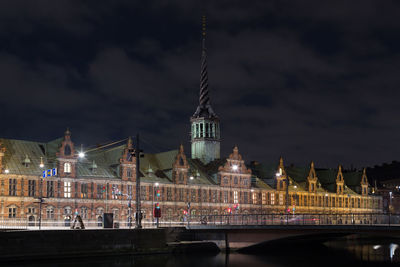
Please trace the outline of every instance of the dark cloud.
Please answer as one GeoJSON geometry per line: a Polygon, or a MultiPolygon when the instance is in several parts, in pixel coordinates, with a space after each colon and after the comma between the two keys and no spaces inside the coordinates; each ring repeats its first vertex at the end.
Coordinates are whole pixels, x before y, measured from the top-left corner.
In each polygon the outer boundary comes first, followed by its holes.
{"type": "Polygon", "coordinates": [[[189,118],[195,110],[198,95],[200,60],[200,16],[207,13],[209,25],[207,35],[209,75],[212,105],[220,117],[223,137],[222,154],[227,155],[234,144],[238,145],[246,160],[275,161],[281,154],[290,162],[304,164],[313,160],[320,166],[334,166],[338,164],[364,166],[397,159],[400,146],[397,141],[400,128],[399,118],[400,46],[398,13],[400,6],[396,1],[254,1],[250,4],[242,1],[204,1],[194,4],[189,1],[154,1],[138,4],[128,1],[4,1],[0,2],[0,58],[2,137],[47,141],[60,136],[66,127],[71,127],[75,142],[87,145],[122,139],[139,131],[143,136],[145,150],[154,152],[175,148],[183,141],[189,154],[189,118]]]}

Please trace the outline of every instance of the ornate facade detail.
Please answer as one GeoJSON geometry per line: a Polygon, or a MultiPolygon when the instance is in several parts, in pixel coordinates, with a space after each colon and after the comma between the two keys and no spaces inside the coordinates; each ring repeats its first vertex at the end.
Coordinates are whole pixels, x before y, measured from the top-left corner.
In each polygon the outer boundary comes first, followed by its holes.
{"type": "Polygon", "coordinates": [[[344,180],[342,171],[342,167],[343,166],[339,165],[337,174],[336,183],[336,193],[339,194],[343,194],[344,192],[344,180]]]}
{"type": "Polygon", "coordinates": [[[308,192],[313,193],[317,192],[316,191],[318,179],[316,174],[315,169],[314,162],[312,161],[310,165],[310,170],[307,179],[307,184],[308,192]]]}
{"type": "Polygon", "coordinates": [[[175,162],[173,164],[173,173],[172,177],[173,183],[178,184],[182,184],[186,185],[188,181],[188,177],[189,167],[184,151],[184,147],[181,143],[179,150],[179,151],[175,158],[175,162]]]}
{"type": "Polygon", "coordinates": [[[76,177],[76,170],[77,156],[75,152],[74,145],[74,144],[71,140],[71,133],[68,128],[64,134],[64,139],[61,144],[61,146],[56,154],[57,159],[58,163],[58,173],[60,177],[72,177],[72,178],[76,177]]]}
{"type": "Polygon", "coordinates": [[[365,196],[368,195],[368,185],[369,187],[368,180],[366,174],[366,170],[364,167],[361,179],[361,184],[360,182],[361,188],[361,195],[365,196]]]}
{"type": "Polygon", "coordinates": [[[120,176],[122,180],[127,181],[136,181],[136,159],[134,155],[133,156],[134,152],[133,143],[131,137],[129,137],[127,143],[126,148],[124,149],[122,157],[120,159],[120,176]]]}
{"type": "Polygon", "coordinates": [[[282,191],[286,190],[287,182],[287,178],[288,176],[285,170],[283,159],[284,158],[280,157],[279,164],[276,174],[276,188],[278,191],[282,191]]]}
{"type": "Polygon", "coordinates": [[[224,166],[220,166],[218,170],[220,179],[220,185],[224,187],[243,188],[251,188],[251,170],[247,168],[241,155],[239,154],[237,145],[233,149],[233,153],[231,153],[224,166]]]}

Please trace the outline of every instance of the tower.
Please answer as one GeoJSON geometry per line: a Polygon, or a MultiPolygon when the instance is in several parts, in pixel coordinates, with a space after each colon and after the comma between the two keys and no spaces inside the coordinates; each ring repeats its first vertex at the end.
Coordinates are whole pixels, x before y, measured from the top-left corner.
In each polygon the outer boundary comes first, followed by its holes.
{"type": "Polygon", "coordinates": [[[216,159],[220,159],[220,134],[219,119],[211,107],[209,94],[208,83],[207,60],[207,54],[205,46],[205,18],[203,15],[202,22],[202,50],[201,63],[200,86],[199,104],[195,112],[191,118],[191,153],[192,159],[199,159],[206,164],[216,159]]]}

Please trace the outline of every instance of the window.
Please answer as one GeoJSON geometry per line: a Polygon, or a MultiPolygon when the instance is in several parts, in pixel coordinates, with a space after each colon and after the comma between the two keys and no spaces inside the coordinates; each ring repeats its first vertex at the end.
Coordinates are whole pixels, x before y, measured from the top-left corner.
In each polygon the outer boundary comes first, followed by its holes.
{"type": "Polygon", "coordinates": [[[103,185],[99,184],[97,184],[97,193],[96,195],[97,199],[103,199],[104,194],[105,190],[105,186],[103,191],[103,185]]]}
{"type": "Polygon", "coordinates": [[[207,190],[203,190],[202,199],[203,199],[202,202],[207,202],[207,190]]]}
{"type": "Polygon", "coordinates": [[[28,180],[28,196],[32,196],[31,197],[35,196],[36,185],[36,181],[34,180],[28,180]]]}
{"type": "Polygon", "coordinates": [[[184,182],[183,175],[180,171],[179,176],[179,183],[183,183],[184,182]]]}
{"type": "Polygon", "coordinates": [[[228,203],[228,191],[224,191],[223,194],[223,201],[224,203],[228,203]]]}
{"type": "Polygon", "coordinates": [[[212,202],[215,203],[217,202],[217,192],[218,191],[214,190],[212,192],[212,202]]]}
{"type": "Polygon", "coordinates": [[[261,195],[262,201],[262,205],[266,205],[267,204],[266,193],[262,193],[261,195]]]}
{"type": "Polygon", "coordinates": [[[257,204],[257,197],[256,193],[252,193],[252,202],[253,204],[257,204]]]}
{"type": "Polygon", "coordinates": [[[270,194],[271,200],[271,205],[275,205],[275,194],[273,193],[270,194]]]}
{"type": "Polygon", "coordinates": [[[10,207],[8,208],[9,216],[7,217],[12,218],[16,218],[17,208],[15,207],[10,207]]]}
{"type": "Polygon", "coordinates": [[[52,181],[47,181],[47,197],[54,197],[54,182],[52,181]]]}
{"type": "Polygon", "coordinates": [[[71,207],[68,206],[64,208],[64,213],[65,215],[69,215],[73,212],[72,211],[71,207]]]}
{"type": "Polygon", "coordinates": [[[16,196],[17,194],[17,180],[15,179],[9,179],[9,195],[12,196],[16,196]]]}
{"type": "Polygon", "coordinates": [[[200,123],[200,137],[203,137],[203,125],[204,124],[200,123]]]}
{"type": "Polygon", "coordinates": [[[71,182],[64,182],[64,198],[71,198],[71,182]]]}
{"type": "Polygon", "coordinates": [[[29,209],[28,207],[28,213],[35,213],[35,208],[30,207],[29,209]]]}
{"type": "Polygon", "coordinates": [[[243,192],[244,194],[243,199],[244,197],[244,204],[249,204],[249,193],[247,192],[243,192]]]}
{"type": "Polygon", "coordinates": [[[46,211],[47,219],[54,219],[54,208],[52,207],[47,207],[46,211]]]}
{"type": "Polygon", "coordinates": [[[243,180],[243,185],[247,186],[248,184],[248,180],[249,179],[245,178],[243,180]]]}
{"type": "Polygon", "coordinates": [[[228,185],[228,180],[227,176],[224,176],[223,180],[223,184],[226,185],[228,185]]]}
{"type": "MultiPolygon", "coordinates": [[[[120,196],[120,192],[121,193],[118,187],[118,185],[114,184],[112,186],[112,199],[118,199],[118,196],[120,196]]],[[[145,198],[145,192],[146,192],[143,186],[142,185],[141,190],[142,200],[144,200],[146,199],[143,199],[143,195],[145,198]]]]}
{"type": "Polygon", "coordinates": [[[167,201],[172,201],[172,191],[170,187],[168,187],[167,190],[167,201]]]}
{"type": "Polygon", "coordinates": [[[68,174],[71,173],[71,164],[69,163],[64,163],[64,173],[68,174]]]}
{"type": "Polygon", "coordinates": [[[88,184],[81,184],[81,198],[87,198],[88,196],[88,184]]]}
{"type": "Polygon", "coordinates": [[[183,202],[184,198],[184,192],[183,188],[182,188],[177,189],[179,190],[179,201],[183,202]]]}
{"type": "Polygon", "coordinates": [[[132,175],[131,168],[128,168],[127,171],[127,177],[132,177],[132,175]]]}
{"type": "Polygon", "coordinates": [[[133,187],[132,185],[129,185],[127,186],[128,196],[130,196],[131,199],[133,195],[133,189],[132,191],[133,187]]]}
{"type": "Polygon", "coordinates": [[[81,218],[83,219],[87,219],[88,211],[87,207],[81,207],[81,218]]]}
{"type": "Polygon", "coordinates": [[[191,200],[192,202],[196,202],[196,191],[197,190],[193,189],[191,191],[191,200]]]}
{"type": "Polygon", "coordinates": [[[234,202],[235,204],[238,203],[238,191],[234,191],[233,194],[234,192],[234,202]]]}
{"type": "Polygon", "coordinates": [[[314,192],[314,183],[311,183],[311,192],[314,192]]]}
{"type": "Polygon", "coordinates": [[[279,194],[279,205],[283,205],[283,194],[279,194]]]}
{"type": "Polygon", "coordinates": [[[64,149],[64,155],[71,155],[71,147],[67,144],[64,149]]]}
{"type": "Polygon", "coordinates": [[[119,210],[117,209],[113,209],[112,211],[114,216],[113,216],[115,220],[118,220],[119,210]]]}
{"type": "Polygon", "coordinates": [[[234,184],[238,184],[238,179],[235,175],[234,180],[234,184]]]}

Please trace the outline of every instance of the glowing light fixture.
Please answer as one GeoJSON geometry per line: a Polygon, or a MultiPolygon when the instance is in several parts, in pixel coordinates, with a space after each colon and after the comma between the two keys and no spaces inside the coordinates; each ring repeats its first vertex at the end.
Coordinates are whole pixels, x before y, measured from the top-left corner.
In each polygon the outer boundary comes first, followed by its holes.
{"type": "Polygon", "coordinates": [[[4,171],[7,175],[9,173],[9,169],[6,168],[4,171]]]}
{"type": "Polygon", "coordinates": [[[193,180],[195,178],[192,176],[190,176],[190,180],[193,180]]]}
{"type": "Polygon", "coordinates": [[[41,156],[41,160],[39,166],[40,168],[44,168],[43,156],[42,158],[41,156]]]}
{"type": "Polygon", "coordinates": [[[82,151],[78,153],[78,157],[80,158],[84,158],[85,157],[85,153],[82,151]]]}
{"type": "Polygon", "coordinates": [[[232,168],[234,171],[238,170],[238,166],[237,165],[233,165],[232,168]]]}
{"type": "Polygon", "coordinates": [[[155,186],[158,187],[159,185],[158,181],[157,183],[156,181],[155,186]]]}

